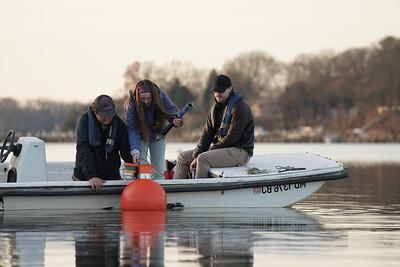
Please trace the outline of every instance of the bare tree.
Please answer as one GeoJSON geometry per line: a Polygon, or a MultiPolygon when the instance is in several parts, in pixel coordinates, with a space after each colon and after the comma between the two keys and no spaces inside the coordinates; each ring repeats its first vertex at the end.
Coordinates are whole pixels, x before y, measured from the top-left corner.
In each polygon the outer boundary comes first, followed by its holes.
{"type": "Polygon", "coordinates": [[[231,77],[234,87],[242,91],[251,99],[257,99],[260,97],[266,97],[281,89],[285,82],[284,76],[285,69],[283,64],[278,62],[272,57],[263,52],[256,51],[254,52],[240,54],[240,55],[224,64],[223,70],[227,75],[231,77]]]}

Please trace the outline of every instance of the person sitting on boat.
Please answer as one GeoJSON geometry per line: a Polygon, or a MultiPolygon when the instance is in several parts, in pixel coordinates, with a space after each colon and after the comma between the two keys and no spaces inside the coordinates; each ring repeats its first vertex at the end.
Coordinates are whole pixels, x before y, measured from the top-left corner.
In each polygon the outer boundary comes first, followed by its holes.
{"type": "Polygon", "coordinates": [[[148,163],[148,152],[150,149],[150,161],[154,166],[153,179],[162,179],[165,171],[165,157],[166,141],[165,136],[160,137],[163,129],[168,123],[168,121],[173,123],[175,127],[181,127],[184,121],[176,115],[179,111],[177,107],[172,101],[154,82],[145,79],[137,83],[133,92],[131,92],[125,108],[125,115],[127,123],[130,147],[130,152],[132,156],[133,163],[138,163],[143,164],[148,163]]]}
{"type": "Polygon", "coordinates": [[[88,180],[93,189],[97,191],[101,191],[104,180],[116,180],[121,179],[120,173],[121,157],[126,162],[132,163],[132,158],[130,155],[127,129],[125,123],[116,115],[115,106],[111,97],[107,95],[100,95],[95,100],[87,112],[81,116],[77,124],[76,131],[76,161],[73,176],[73,180],[88,180]]]}
{"type": "Polygon", "coordinates": [[[174,179],[181,179],[188,178],[188,174],[195,171],[195,178],[205,178],[209,177],[209,168],[215,168],[239,166],[246,164],[253,154],[254,144],[254,123],[252,113],[250,108],[243,99],[241,94],[233,90],[230,78],[224,75],[218,75],[214,81],[213,90],[213,95],[215,102],[211,109],[197,145],[195,149],[181,152],[178,156],[174,175],[174,179]]]}

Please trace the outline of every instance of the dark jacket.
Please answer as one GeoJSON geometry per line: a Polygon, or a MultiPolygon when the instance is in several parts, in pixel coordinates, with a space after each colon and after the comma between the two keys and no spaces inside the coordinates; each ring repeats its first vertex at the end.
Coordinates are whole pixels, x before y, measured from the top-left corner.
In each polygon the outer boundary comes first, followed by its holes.
{"type": "Polygon", "coordinates": [[[91,146],[89,143],[88,118],[88,113],[84,113],[81,117],[78,122],[76,129],[76,159],[74,171],[74,176],[80,180],[88,180],[92,177],[98,177],[104,180],[116,180],[121,179],[120,172],[121,156],[125,162],[132,162],[132,158],[129,151],[128,135],[125,123],[117,116],[117,131],[115,139],[115,143],[113,149],[110,153],[106,153],[105,146],[107,135],[109,125],[104,129],[101,128],[101,124],[95,118],[95,127],[100,127],[101,137],[101,144],[97,146],[91,146]]]}
{"type": "Polygon", "coordinates": [[[200,154],[206,151],[216,149],[234,147],[242,148],[248,152],[249,156],[253,156],[254,142],[254,123],[252,113],[250,107],[241,98],[235,105],[232,110],[232,118],[226,136],[218,140],[215,135],[220,127],[226,104],[215,103],[208,114],[207,120],[205,125],[203,128],[197,147],[194,149],[193,156],[195,159],[200,154]]]}

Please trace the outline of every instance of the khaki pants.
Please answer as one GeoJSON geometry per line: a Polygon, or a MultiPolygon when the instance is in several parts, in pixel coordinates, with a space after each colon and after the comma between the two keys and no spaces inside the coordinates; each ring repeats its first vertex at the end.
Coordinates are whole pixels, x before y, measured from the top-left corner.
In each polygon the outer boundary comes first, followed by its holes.
{"type": "MultiPolygon", "coordinates": [[[[209,178],[209,168],[233,167],[243,165],[247,163],[250,157],[249,158],[248,152],[240,148],[234,147],[226,148],[212,150],[201,153],[197,158],[196,176],[195,178],[209,178]]],[[[184,152],[179,153],[177,161],[176,168],[174,175],[174,179],[183,179],[188,178],[188,174],[190,165],[193,160],[192,154],[194,150],[182,151],[184,152]]]]}

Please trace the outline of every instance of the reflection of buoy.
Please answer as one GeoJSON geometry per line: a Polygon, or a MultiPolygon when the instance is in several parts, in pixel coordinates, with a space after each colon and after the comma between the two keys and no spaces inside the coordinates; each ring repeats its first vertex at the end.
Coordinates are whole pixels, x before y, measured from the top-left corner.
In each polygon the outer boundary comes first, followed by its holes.
{"type": "Polygon", "coordinates": [[[123,230],[128,233],[132,235],[135,233],[152,233],[153,235],[163,231],[165,231],[166,213],[165,209],[160,211],[121,211],[121,218],[123,226],[123,230]]]}
{"type": "Polygon", "coordinates": [[[156,211],[121,211],[121,219],[123,227],[123,231],[128,234],[128,242],[124,243],[124,247],[128,249],[123,251],[128,251],[131,247],[130,262],[133,266],[164,266],[163,254],[161,255],[159,251],[164,251],[163,238],[163,232],[165,231],[166,217],[166,210],[160,210],[156,211]]]}
{"type": "Polygon", "coordinates": [[[121,210],[166,210],[167,204],[166,197],[166,193],[164,189],[156,182],[150,179],[137,179],[126,186],[121,195],[121,210]]]}

